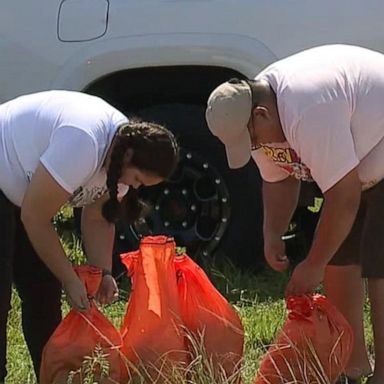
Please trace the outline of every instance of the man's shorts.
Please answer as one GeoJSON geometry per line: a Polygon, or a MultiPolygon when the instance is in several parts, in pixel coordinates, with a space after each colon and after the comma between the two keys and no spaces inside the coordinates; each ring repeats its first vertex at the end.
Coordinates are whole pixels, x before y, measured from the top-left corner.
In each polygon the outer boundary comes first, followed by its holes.
{"type": "Polygon", "coordinates": [[[337,252],[329,263],[331,265],[356,265],[360,264],[362,269],[362,277],[367,278],[384,278],[384,182],[383,180],[375,186],[363,192],[359,209],[351,231],[337,252]]]}

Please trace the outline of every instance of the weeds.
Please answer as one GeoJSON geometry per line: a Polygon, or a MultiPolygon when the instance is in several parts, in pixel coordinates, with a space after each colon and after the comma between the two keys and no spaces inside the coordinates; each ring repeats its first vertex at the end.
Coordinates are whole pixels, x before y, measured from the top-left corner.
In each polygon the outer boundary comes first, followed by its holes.
{"type": "MultiPolygon", "coordinates": [[[[75,371],[71,371],[68,376],[66,384],[89,384],[104,383],[109,376],[109,368],[108,355],[104,353],[102,348],[98,344],[94,350],[91,356],[86,356],[83,362],[82,367],[75,371]]],[[[111,378],[107,382],[112,383],[111,378]]]]}

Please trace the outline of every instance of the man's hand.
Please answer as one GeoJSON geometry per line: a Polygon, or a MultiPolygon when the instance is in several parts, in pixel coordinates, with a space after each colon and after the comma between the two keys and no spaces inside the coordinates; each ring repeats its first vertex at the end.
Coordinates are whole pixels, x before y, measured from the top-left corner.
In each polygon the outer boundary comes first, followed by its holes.
{"type": "Polygon", "coordinates": [[[264,236],[264,253],[266,260],[270,267],[276,271],[281,272],[285,270],[289,265],[289,261],[286,255],[285,244],[280,235],[268,234],[264,236]]]}
{"type": "Polygon", "coordinates": [[[90,303],[85,286],[81,280],[76,276],[76,277],[65,283],[63,285],[64,290],[66,294],[68,300],[73,309],[77,310],[81,312],[88,310],[90,307],[90,303]]]}
{"type": "Polygon", "coordinates": [[[323,280],[325,271],[325,265],[315,264],[312,263],[306,259],[298,264],[294,270],[291,277],[286,289],[286,296],[308,294],[312,294],[319,285],[323,280]]]}
{"type": "Polygon", "coordinates": [[[95,298],[101,305],[110,304],[116,301],[118,297],[118,288],[115,279],[110,275],[104,275],[103,278],[97,293],[96,294],[95,298]]]}

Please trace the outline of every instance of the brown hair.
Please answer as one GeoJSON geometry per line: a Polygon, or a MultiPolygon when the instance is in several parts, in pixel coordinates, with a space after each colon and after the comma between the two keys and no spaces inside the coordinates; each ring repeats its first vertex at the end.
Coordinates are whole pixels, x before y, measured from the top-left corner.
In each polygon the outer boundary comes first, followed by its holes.
{"type": "Polygon", "coordinates": [[[138,121],[134,120],[120,126],[113,142],[113,148],[111,153],[110,162],[107,172],[107,185],[110,197],[104,204],[102,208],[103,217],[110,222],[115,222],[122,217],[130,222],[132,222],[140,216],[145,206],[143,202],[139,200],[137,190],[131,187],[120,203],[117,199],[118,187],[118,181],[121,176],[124,158],[127,150],[132,148],[133,154],[129,164],[141,170],[166,179],[172,174],[176,167],[179,159],[179,147],[173,134],[163,126],[154,123],[138,121]]]}

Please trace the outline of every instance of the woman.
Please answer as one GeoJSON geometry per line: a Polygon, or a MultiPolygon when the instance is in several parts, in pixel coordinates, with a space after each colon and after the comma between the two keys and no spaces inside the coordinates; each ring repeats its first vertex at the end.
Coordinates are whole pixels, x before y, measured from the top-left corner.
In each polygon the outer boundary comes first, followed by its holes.
{"type": "Polygon", "coordinates": [[[84,285],[78,278],[66,256],[52,222],[54,216],[63,205],[68,204],[75,207],[83,207],[82,220],[82,237],[88,262],[103,269],[103,280],[96,298],[102,303],[111,303],[117,295],[117,286],[110,273],[115,220],[123,213],[133,220],[140,212],[140,205],[135,193],[136,188],[160,183],[172,173],[178,161],[178,146],[174,137],[168,130],[156,124],[140,122],[129,122],[125,116],[102,99],[82,93],[67,91],[49,91],[19,97],[0,106],[0,347],[0,382],[4,381],[6,374],[6,325],[10,302],[12,281],[17,289],[22,302],[22,321],[24,334],[34,364],[35,372],[39,372],[42,349],[61,319],[60,300],[62,286],[73,308],[82,311],[90,307],[84,285]]]}

